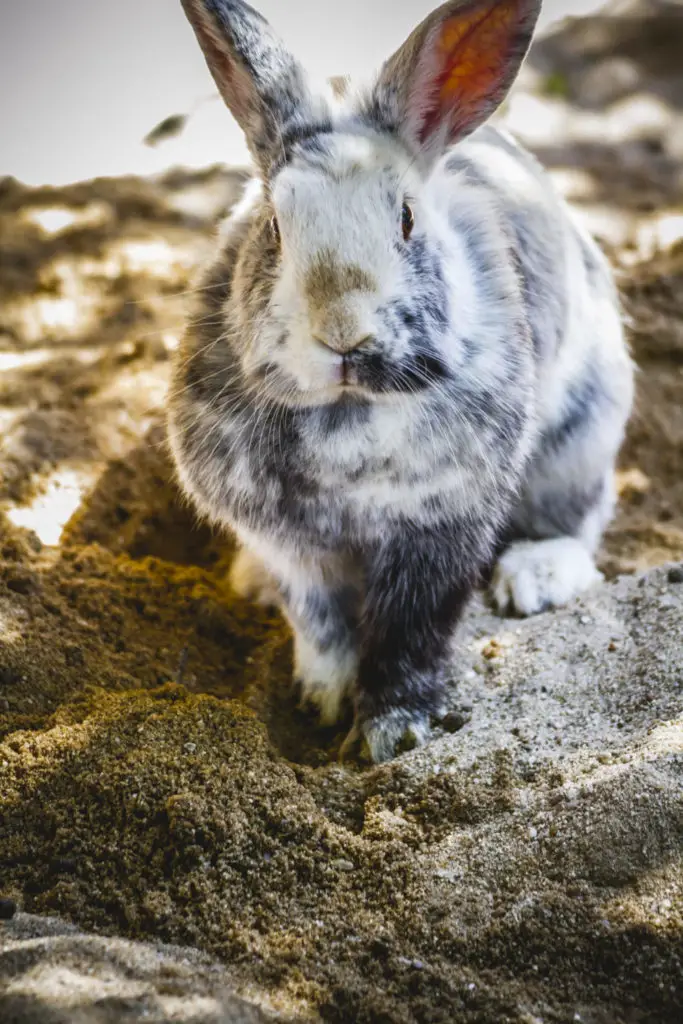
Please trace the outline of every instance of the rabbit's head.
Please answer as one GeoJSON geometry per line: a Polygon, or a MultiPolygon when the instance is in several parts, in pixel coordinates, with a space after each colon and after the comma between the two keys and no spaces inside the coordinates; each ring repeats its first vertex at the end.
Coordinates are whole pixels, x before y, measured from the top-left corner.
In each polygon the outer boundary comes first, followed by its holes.
{"type": "Polygon", "coordinates": [[[325,404],[347,397],[371,399],[420,391],[457,372],[463,354],[458,339],[466,336],[483,300],[477,279],[478,268],[450,230],[444,193],[428,183],[443,152],[480,126],[503,100],[527,52],[542,0],[451,0],[426,18],[365,88],[314,91],[298,61],[284,47],[262,16],[241,0],[181,0],[221,94],[243,131],[260,175],[260,195],[246,222],[233,273],[233,288],[226,319],[246,377],[279,401],[298,406],[325,404]]]}

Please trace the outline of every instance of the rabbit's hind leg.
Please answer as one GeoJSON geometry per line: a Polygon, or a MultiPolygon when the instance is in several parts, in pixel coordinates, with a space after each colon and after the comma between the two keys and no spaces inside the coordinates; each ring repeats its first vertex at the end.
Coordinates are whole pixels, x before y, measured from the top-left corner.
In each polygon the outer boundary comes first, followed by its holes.
{"type": "MultiPolygon", "coordinates": [[[[501,614],[510,611],[526,616],[565,605],[602,579],[594,560],[594,553],[613,508],[613,488],[611,471],[603,480],[600,492],[571,531],[552,533],[535,529],[533,519],[528,524],[528,531],[515,531],[516,537],[503,552],[495,568],[492,585],[492,598],[501,614]]],[[[576,504],[577,497],[576,493],[556,495],[558,512],[564,504],[563,514],[567,517],[572,501],[576,504]]],[[[544,516],[538,525],[547,526],[547,520],[544,516]]]]}
{"type": "Polygon", "coordinates": [[[563,537],[539,541],[519,541],[511,544],[499,560],[494,574],[492,594],[496,606],[501,613],[512,612],[526,616],[565,605],[603,578],[595,565],[592,555],[578,538],[563,537]]]}
{"type": "Polygon", "coordinates": [[[614,468],[633,400],[633,368],[624,340],[623,330],[606,268],[595,258],[592,247],[584,241],[582,250],[586,267],[586,302],[573,308],[572,327],[539,386],[541,429],[520,496],[512,515],[504,549],[493,574],[492,597],[499,610],[528,615],[567,604],[602,578],[595,565],[595,554],[615,506],[614,468]]]}
{"type": "Polygon", "coordinates": [[[595,563],[595,554],[604,530],[612,515],[615,503],[614,480],[614,460],[623,423],[618,424],[606,433],[599,424],[587,422],[577,436],[567,437],[563,445],[542,447],[530,470],[521,499],[515,511],[507,545],[499,559],[494,572],[491,591],[494,603],[499,611],[528,615],[565,605],[602,579],[595,563]]]}

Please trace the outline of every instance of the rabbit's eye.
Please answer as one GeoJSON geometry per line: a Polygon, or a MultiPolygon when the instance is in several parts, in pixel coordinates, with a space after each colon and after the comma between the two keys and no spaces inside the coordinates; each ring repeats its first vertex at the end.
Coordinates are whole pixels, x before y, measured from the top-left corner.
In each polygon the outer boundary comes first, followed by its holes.
{"type": "Polygon", "coordinates": [[[402,208],[402,226],[403,236],[405,240],[408,240],[412,232],[414,225],[414,215],[410,206],[404,202],[402,208]]]}
{"type": "Polygon", "coordinates": [[[272,216],[270,222],[270,229],[272,236],[275,241],[279,243],[280,239],[280,231],[278,222],[276,217],[272,216]]]}

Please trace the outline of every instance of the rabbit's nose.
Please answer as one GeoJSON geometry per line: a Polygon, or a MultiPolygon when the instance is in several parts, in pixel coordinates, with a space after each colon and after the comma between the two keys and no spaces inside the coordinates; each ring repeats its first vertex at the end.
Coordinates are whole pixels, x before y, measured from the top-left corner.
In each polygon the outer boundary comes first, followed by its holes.
{"type": "Polygon", "coordinates": [[[320,332],[314,332],[312,336],[317,343],[338,354],[345,355],[350,353],[364,346],[370,345],[374,340],[374,335],[370,334],[365,334],[361,336],[351,337],[345,337],[334,334],[323,334],[320,332]]]}

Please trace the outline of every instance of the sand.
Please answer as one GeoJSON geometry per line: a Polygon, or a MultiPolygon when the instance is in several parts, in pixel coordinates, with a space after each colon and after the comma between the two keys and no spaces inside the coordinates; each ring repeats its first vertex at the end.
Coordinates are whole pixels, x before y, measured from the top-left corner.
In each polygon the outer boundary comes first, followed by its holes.
{"type": "MultiPolygon", "coordinates": [[[[13,920],[0,925],[0,1020],[31,1022],[286,1020],[399,1024],[582,1022],[589,1024],[665,1024],[683,1019],[683,245],[671,233],[683,179],[683,155],[674,151],[682,97],[666,92],[671,121],[660,129],[659,148],[629,137],[629,161],[613,147],[581,147],[569,137],[586,116],[570,65],[549,84],[540,48],[533,101],[565,116],[565,145],[545,154],[582,215],[592,219],[619,272],[638,374],[638,405],[620,463],[621,506],[600,554],[607,581],[568,608],[526,621],[496,617],[480,595],[467,613],[453,658],[448,715],[428,746],[375,769],[336,763],[345,727],[325,731],[297,707],[289,685],[292,640],[279,617],[233,599],[226,585],[231,541],[197,525],[172,482],[160,416],[192,271],[207,250],[216,218],[234,199],[241,175],[219,168],[154,180],[101,180],[63,189],[30,190],[9,179],[0,184],[0,895],[19,907],[13,920]],[[578,159],[594,188],[578,197],[566,170],[578,159]]],[[[641,61],[639,89],[656,90],[650,65],[641,61]]],[[[666,35],[681,52],[681,16],[666,35]]],[[[653,4],[652,32],[664,6],[653,4]]]]}

